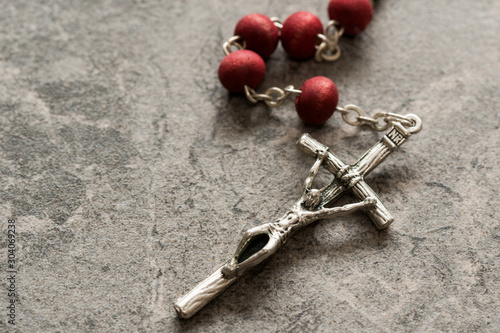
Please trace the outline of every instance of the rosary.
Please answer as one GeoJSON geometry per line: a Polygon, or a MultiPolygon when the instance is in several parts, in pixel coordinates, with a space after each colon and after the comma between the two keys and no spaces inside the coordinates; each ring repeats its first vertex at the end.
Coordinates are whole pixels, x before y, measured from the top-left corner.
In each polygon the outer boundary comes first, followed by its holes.
{"type": "Polygon", "coordinates": [[[323,124],[338,110],[344,121],[353,126],[367,125],[376,131],[387,131],[385,135],[355,163],[351,165],[345,163],[330,151],[328,147],[304,133],[297,143],[299,149],[316,159],[305,181],[302,196],[285,215],[274,222],[251,228],[245,232],[233,256],[223,265],[194,288],[175,302],[174,307],[180,318],[190,318],[233,283],[248,269],[259,264],[275,253],[280,246],[284,244],[293,232],[306,226],[317,220],[344,215],[359,210],[365,211],[378,229],[385,229],[395,220],[377,195],[363,179],[368,174],[412,135],[420,131],[422,127],[421,119],[414,114],[402,115],[382,111],[369,118],[358,106],[351,104],[338,108],[338,92],[335,84],[327,77],[315,77],[308,80],[297,90],[291,84],[283,89],[273,87],[260,94],[255,91],[265,76],[265,60],[274,52],[280,39],[284,49],[290,57],[300,60],[313,58],[317,61],[335,61],[342,55],[338,42],[342,35],[356,35],[366,29],[373,16],[373,8],[370,0],[330,0],[328,10],[330,20],[324,30],[320,19],[314,14],[302,11],[293,14],[282,23],[278,18],[269,18],[260,14],[251,14],[244,17],[237,23],[234,36],[222,45],[226,56],[220,64],[218,72],[221,83],[230,92],[244,94],[251,103],[263,102],[270,107],[280,107],[289,95],[296,95],[295,105],[298,115],[304,122],[316,125],[323,124]],[[312,189],[313,182],[321,167],[334,175],[333,182],[320,189],[312,189]],[[339,207],[330,207],[345,191],[350,191],[361,201],[339,207]]]}

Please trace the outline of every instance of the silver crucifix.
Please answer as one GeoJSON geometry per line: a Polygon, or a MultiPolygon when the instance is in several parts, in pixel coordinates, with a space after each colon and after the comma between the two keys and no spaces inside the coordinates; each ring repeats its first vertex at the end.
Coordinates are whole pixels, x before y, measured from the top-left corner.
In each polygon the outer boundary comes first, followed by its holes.
{"type": "Polygon", "coordinates": [[[193,289],[175,302],[174,307],[179,317],[184,318],[190,318],[221,293],[241,276],[246,270],[257,265],[276,252],[279,247],[284,244],[293,232],[319,219],[330,218],[362,209],[369,215],[378,229],[385,229],[393,222],[393,218],[372,189],[364,182],[364,176],[370,172],[390,154],[405,142],[413,133],[417,133],[421,128],[421,121],[416,115],[408,115],[400,118],[405,121],[392,120],[392,126],[382,139],[368,151],[353,165],[346,164],[330,152],[328,148],[305,133],[297,143],[298,148],[307,154],[316,157],[316,161],[312,167],[305,182],[302,196],[286,214],[275,222],[266,224],[252,228],[246,231],[231,259],[211,275],[204,280],[193,289]],[[328,185],[321,189],[312,189],[312,183],[322,166],[334,175],[334,180],[328,185]],[[336,200],[348,189],[361,201],[339,207],[327,208],[336,200]]]}

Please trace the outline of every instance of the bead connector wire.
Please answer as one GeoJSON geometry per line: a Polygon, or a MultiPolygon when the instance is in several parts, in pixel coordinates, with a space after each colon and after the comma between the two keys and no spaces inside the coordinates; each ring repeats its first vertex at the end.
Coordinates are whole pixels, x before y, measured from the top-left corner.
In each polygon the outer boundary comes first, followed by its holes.
{"type": "Polygon", "coordinates": [[[343,107],[337,107],[336,110],[342,114],[342,119],[348,124],[352,126],[360,126],[367,125],[376,131],[383,131],[389,128],[394,122],[398,122],[410,131],[410,133],[418,133],[422,127],[422,122],[420,118],[413,114],[403,115],[387,112],[378,112],[372,117],[366,116],[361,108],[353,104],[349,104],[343,107]],[[349,114],[356,115],[350,118],[349,114]]]}
{"type": "Polygon", "coordinates": [[[276,87],[272,87],[268,89],[262,94],[257,92],[249,86],[244,87],[246,97],[251,103],[255,104],[259,102],[259,101],[263,101],[267,106],[272,107],[278,107],[282,105],[287,97],[292,94],[299,95],[301,94],[301,90],[297,89],[292,85],[288,85],[283,89],[276,87]]]}
{"type": "Polygon", "coordinates": [[[340,23],[334,20],[330,20],[325,28],[325,34],[318,34],[318,39],[319,43],[316,47],[316,51],[314,57],[315,61],[319,62],[326,61],[335,61],[339,59],[342,53],[340,48],[338,44],[339,38],[344,34],[344,28],[340,24],[340,23]]]}
{"type": "Polygon", "coordinates": [[[240,36],[236,35],[231,37],[227,40],[227,41],[223,43],[223,51],[226,56],[233,52],[232,48],[233,46],[240,50],[246,49],[246,41],[240,36]]]}

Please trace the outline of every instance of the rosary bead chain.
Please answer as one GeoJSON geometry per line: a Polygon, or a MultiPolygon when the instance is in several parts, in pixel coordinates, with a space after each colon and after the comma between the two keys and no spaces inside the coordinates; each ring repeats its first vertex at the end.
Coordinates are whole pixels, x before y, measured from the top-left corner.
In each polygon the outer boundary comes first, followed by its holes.
{"type": "MultiPolygon", "coordinates": [[[[325,114],[332,113],[335,111],[341,113],[343,121],[352,126],[368,126],[376,131],[383,131],[389,128],[395,121],[410,129],[411,133],[417,133],[421,128],[421,120],[410,115],[403,116],[398,114],[387,112],[378,112],[372,117],[365,115],[364,111],[358,106],[351,104],[341,107],[340,106],[332,107],[335,102],[329,102],[333,105],[328,105],[320,96],[318,97],[313,88],[309,93],[313,95],[313,99],[318,98],[321,104],[324,104],[326,109],[325,114]]],[[[261,101],[270,107],[278,107],[282,105],[287,97],[293,94],[297,96],[296,103],[301,99],[299,99],[306,85],[306,93],[311,87],[305,84],[299,89],[295,89],[293,85],[289,85],[282,89],[277,87],[271,87],[262,94],[257,93],[255,90],[248,86],[244,87],[245,93],[249,101],[255,104],[261,101]]],[[[302,119],[308,123],[314,124],[311,120],[307,121],[310,116],[306,115],[306,120],[302,119]]],[[[300,104],[305,104],[304,99],[300,104]]],[[[329,79],[322,77],[317,78],[329,79]]],[[[316,77],[309,80],[315,79],[316,77]]]]}
{"type": "Polygon", "coordinates": [[[333,81],[325,77],[319,76],[310,79],[305,82],[300,89],[296,89],[291,84],[283,89],[276,87],[269,88],[264,94],[256,93],[252,87],[246,86],[244,88],[246,96],[250,102],[255,103],[262,101],[271,107],[277,107],[283,104],[285,100],[289,95],[293,94],[297,95],[295,102],[296,111],[301,119],[305,122],[311,124],[318,125],[323,123],[330,118],[336,109],[338,101],[338,91],[336,86],[333,81]]]}
{"type": "MultiPolygon", "coordinates": [[[[368,25],[373,15],[373,8],[370,0],[330,0],[328,7],[328,12],[330,20],[324,29],[319,18],[310,12],[302,11],[292,14],[283,23],[276,17],[269,17],[256,13],[247,15],[238,21],[234,31],[234,35],[223,44],[223,49],[226,56],[221,63],[218,70],[219,79],[224,87],[232,93],[244,93],[251,103],[263,102],[270,107],[277,107],[283,104],[287,97],[291,94],[297,94],[295,104],[298,115],[304,122],[312,124],[321,124],[328,120],[337,108],[338,98],[338,92],[334,82],[324,77],[315,77],[306,81],[299,91],[290,85],[284,88],[272,87],[261,93],[254,91],[264,79],[266,69],[264,61],[274,52],[280,39],[285,52],[291,57],[300,60],[304,60],[313,57],[317,62],[326,61],[334,61],[340,58],[341,50],[338,44],[340,37],[344,34],[357,34],[363,31],[368,25]]],[[[344,112],[343,117],[345,121],[349,120],[351,124],[370,124],[375,127],[378,121],[359,115],[354,122],[348,118],[344,112]]]]}
{"type": "MultiPolygon", "coordinates": [[[[324,32],[316,34],[315,37],[310,36],[312,41],[314,38],[314,60],[318,62],[327,61],[335,61],[339,59],[341,55],[341,50],[338,44],[340,38],[343,34],[344,30],[340,23],[334,20],[330,20],[325,27],[324,32]]],[[[255,46],[255,35],[260,34],[256,31],[260,28],[256,27],[248,28],[249,23],[247,23],[247,31],[251,29],[253,34],[250,39],[254,42],[247,47],[247,38],[241,33],[241,29],[235,30],[235,34],[223,43],[223,51],[226,56],[233,52],[232,47],[236,47],[236,50],[249,49],[259,54],[264,60],[268,58],[272,52],[267,51],[265,52],[255,46]],[[240,34],[237,34],[238,30],[240,34]]],[[[275,17],[269,18],[274,24],[277,29],[280,37],[283,24],[279,19],[275,17]]],[[[247,17],[253,15],[261,15],[259,14],[250,14],[241,19],[238,24],[239,26],[241,21],[248,22],[247,17]]],[[[300,60],[304,60],[312,56],[312,55],[302,59],[296,57],[295,58],[300,60]]],[[[295,57],[291,54],[285,48],[285,50],[291,57],[295,57]]],[[[290,38],[293,44],[293,38],[290,38]]],[[[272,42],[268,41],[268,45],[272,42]]],[[[308,51],[312,51],[311,47],[308,51]]],[[[250,34],[250,31],[245,34],[250,34]]],[[[273,53],[276,47],[274,46],[273,53]]]]}

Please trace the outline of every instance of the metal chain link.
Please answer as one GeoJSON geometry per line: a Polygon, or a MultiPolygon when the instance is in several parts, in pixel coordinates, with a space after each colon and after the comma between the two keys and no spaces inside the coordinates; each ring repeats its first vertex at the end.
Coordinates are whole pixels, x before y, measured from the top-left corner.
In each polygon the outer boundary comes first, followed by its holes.
{"type": "Polygon", "coordinates": [[[283,22],[277,17],[271,17],[270,19],[278,29],[279,31],[280,32],[283,26],[283,22]]]}
{"type": "Polygon", "coordinates": [[[316,51],[314,57],[317,62],[326,61],[334,61],[340,58],[341,54],[341,50],[338,44],[339,38],[344,34],[344,28],[336,21],[330,20],[325,28],[325,34],[318,34],[319,43],[316,47],[316,51]]]}
{"type": "Polygon", "coordinates": [[[281,106],[289,95],[294,94],[299,94],[302,92],[299,90],[294,88],[294,86],[292,85],[287,86],[283,89],[276,87],[272,87],[268,89],[262,94],[257,92],[250,87],[245,85],[244,89],[247,99],[251,102],[255,104],[262,101],[270,107],[277,107],[281,106]]]}
{"type": "Polygon", "coordinates": [[[223,43],[223,49],[224,53],[226,56],[233,52],[232,48],[233,46],[240,50],[246,49],[246,41],[240,36],[237,35],[230,37],[227,41],[223,43]]]}
{"type": "Polygon", "coordinates": [[[361,108],[352,104],[350,104],[343,107],[337,107],[336,110],[342,114],[342,119],[347,123],[353,126],[360,126],[367,125],[376,131],[383,131],[389,128],[394,122],[398,122],[408,129],[412,133],[416,133],[420,131],[422,127],[422,122],[418,116],[411,114],[405,115],[405,116],[393,113],[383,112],[376,113],[373,117],[366,116],[361,108]]]}

